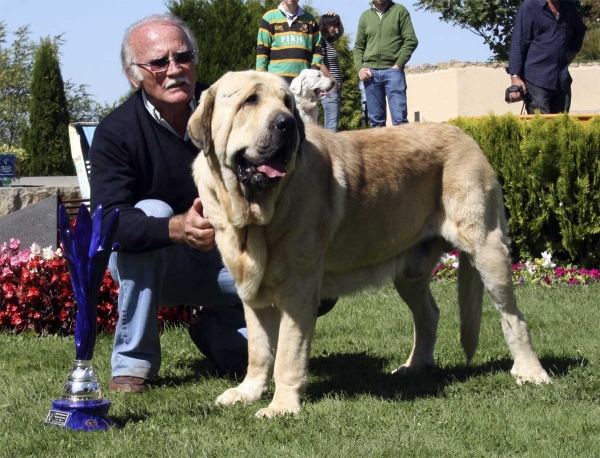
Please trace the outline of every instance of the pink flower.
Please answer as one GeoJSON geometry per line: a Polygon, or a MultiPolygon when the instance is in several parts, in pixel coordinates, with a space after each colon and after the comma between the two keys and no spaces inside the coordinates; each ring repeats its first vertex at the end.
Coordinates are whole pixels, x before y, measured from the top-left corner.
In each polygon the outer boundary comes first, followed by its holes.
{"type": "Polygon", "coordinates": [[[560,278],[561,277],[567,274],[567,272],[564,268],[558,267],[556,267],[555,270],[555,275],[560,278]]]}
{"type": "Polygon", "coordinates": [[[4,267],[2,271],[2,277],[10,277],[15,273],[8,267],[4,267]]]}
{"type": "Polygon", "coordinates": [[[12,251],[16,251],[20,248],[21,244],[19,239],[17,239],[11,238],[9,242],[9,247],[12,251]]]}

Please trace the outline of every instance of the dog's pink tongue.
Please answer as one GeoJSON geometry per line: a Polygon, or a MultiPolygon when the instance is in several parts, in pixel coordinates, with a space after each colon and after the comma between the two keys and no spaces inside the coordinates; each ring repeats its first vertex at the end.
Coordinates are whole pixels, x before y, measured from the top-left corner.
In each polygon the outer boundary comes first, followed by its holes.
{"type": "Polygon", "coordinates": [[[283,164],[275,164],[267,165],[269,164],[264,164],[257,167],[258,171],[266,174],[269,178],[282,177],[286,175],[286,170],[283,164]]]}

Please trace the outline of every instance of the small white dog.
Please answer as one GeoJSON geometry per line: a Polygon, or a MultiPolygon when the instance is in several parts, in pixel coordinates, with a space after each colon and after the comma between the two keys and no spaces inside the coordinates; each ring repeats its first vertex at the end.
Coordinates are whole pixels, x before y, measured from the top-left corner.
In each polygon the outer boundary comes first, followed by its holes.
{"type": "Polygon", "coordinates": [[[294,95],[298,109],[302,119],[306,123],[317,123],[318,119],[318,112],[317,101],[319,96],[328,96],[328,91],[332,89],[335,85],[335,81],[326,77],[321,71],[312,69],[304,69],[297,77],[293,79],[290,85],[290,89],[294,95]]]}

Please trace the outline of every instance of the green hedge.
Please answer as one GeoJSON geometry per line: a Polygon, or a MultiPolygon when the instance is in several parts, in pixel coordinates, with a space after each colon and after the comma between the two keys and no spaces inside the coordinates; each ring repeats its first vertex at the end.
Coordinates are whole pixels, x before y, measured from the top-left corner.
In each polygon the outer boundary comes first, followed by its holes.
{"type": "Polygon", "coordinates": [[[556,257],[586,266],[597,266],[600,259],[600,116],[596,116],[586,123],[566,114],[551,118],[539,116],[529,120],[523,120],[511,114],[499,116],[492,115],[481,118],[458,118],[448,122],[461,128],[478,142],[499,177],[504,193],[505,204],[508,212],[514,259],[536,258],[544,251],[549,251],[556,257]]]}

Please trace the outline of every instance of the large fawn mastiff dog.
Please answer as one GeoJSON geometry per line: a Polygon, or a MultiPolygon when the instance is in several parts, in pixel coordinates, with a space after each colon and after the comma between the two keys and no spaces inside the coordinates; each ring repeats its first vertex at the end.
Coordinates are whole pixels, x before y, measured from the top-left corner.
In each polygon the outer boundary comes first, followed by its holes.
{"type": "Polygon", "coordinates": [[[310,350],[320,298],[331,298],[392,280],[401,298],[405,301],[414,316],[414,344],[410,356],[397,372],[420,369],[433,364],[439,312],[429,287],[432,271],[442,254],[454,247],[460,249],[458,291],[461,325],[461,341],[468,360],[472,358],[478,345],[484,287],[489,292],[500,315],[504,336],[515,362],[511,372],[518,382],[547,383],[551,381],[534,352],[526,323],[516,304],[512,285],[509,244],[501,190],[494,172],[475,141],[456,127],[442,124],[419,124],[337,133],[312,125],[304,126],[295,107],[294,97],[284,81],[271,73],[248,72],[228,73],[202,94],[201,101],[187,128],[200,152],[192,168],[206,214],[215,228],[217,245],[243,299],[248,331],[249,363],[247,375],[239,386],[225,391],[216,401],[221,404],[258,401],[266,392],[273,374],[276,386],[273,401],[256,415],[269,417],[299,411],[307,382],[310,350]]]}

